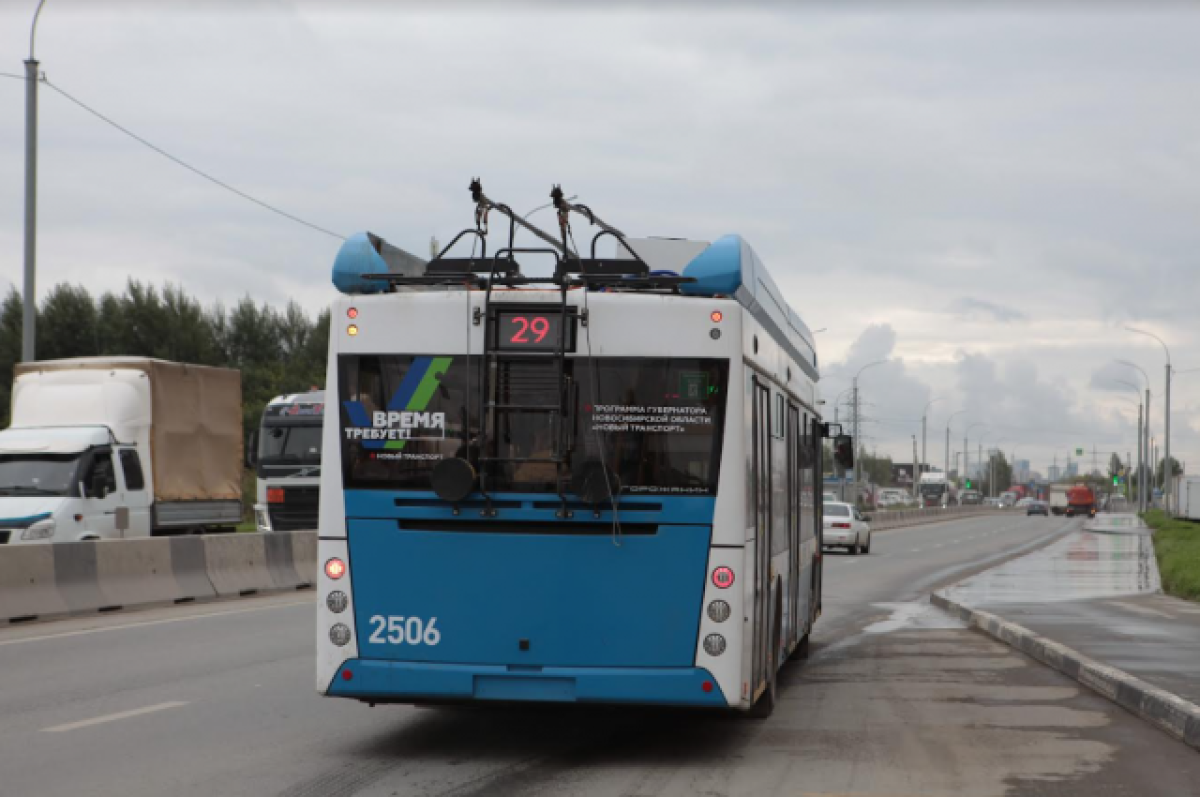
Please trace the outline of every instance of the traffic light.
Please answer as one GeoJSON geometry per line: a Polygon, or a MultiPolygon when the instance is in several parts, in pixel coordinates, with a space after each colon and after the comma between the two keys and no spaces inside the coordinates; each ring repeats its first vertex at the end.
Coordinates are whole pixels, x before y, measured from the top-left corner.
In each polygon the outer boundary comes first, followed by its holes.
{"type": "Polygon", "coordinates": [[[842,434],[836,437],[834,441],[834,460],[844,469],[851,469],[854,465],[854,460],[852,440],[851,436],[842,434]]]}
{"type": "Polygon", "coordinates": [[[1112,479],[1113,486],[1119,486],[1120,482],[1120,477],[1118,476],[1113,476],[1113,481],[1112,479]]]}
{"type": "Polygon", "coordinates": [[[972,489],[972,483],[969,477],[966,481],[966,489],[972,489]]]}

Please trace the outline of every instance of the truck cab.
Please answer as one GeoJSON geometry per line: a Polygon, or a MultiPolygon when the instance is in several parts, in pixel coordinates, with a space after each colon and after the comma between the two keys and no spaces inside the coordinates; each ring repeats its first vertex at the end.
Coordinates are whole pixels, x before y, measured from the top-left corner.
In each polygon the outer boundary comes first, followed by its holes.
{"type": "Polygon", "coordinates": [[[324,411],[324,391],[315,391],[276,397],[265,407],[260,426],[251,443],[251,460],[257,476],[255,515],[257,530],[261,532],[317,529],[321,464],[321,440],[324,411]]]}
{"type": "Polygon", "coordinates": [[[100,426],[10,429],[0,433],[0,544],[72,541],[147,536],[151,533],[151,495],[147,489],[141,456],[136,445],[119,443],[108,428],[100,426]]]}

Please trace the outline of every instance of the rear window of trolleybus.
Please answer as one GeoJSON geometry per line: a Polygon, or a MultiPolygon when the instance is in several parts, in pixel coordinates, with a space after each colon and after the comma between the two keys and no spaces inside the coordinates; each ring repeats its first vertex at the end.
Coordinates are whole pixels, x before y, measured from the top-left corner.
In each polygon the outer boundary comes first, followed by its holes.
{"type": "MultiPolygon", "coordinates": [[[[480,469],[481,446],[498,458],[548,459],[555,445],[554,415],[531,410],[500,413],[487,441],[482,439],[480,425],[482,362],[480,356],[342,355],[339,361],[342,462],[346,489],[430,490],[430,474],[440,459],[463,456],[480,469]]],[[[585,462],[600,459],[618,475],[622,494],[715,495],[728,380],[728,360],[692,358],[568,358],[564,365],[570,412],[564,425],[565,480],[585,462]]],[[[552,359],[501,361],[494,379],[496,403],[512,406],[557,404],[559,391],[552,359]]],[[[550,462],[499,463],[490,466],[489,491],[555,493],[557,470],[550,462]]]]}

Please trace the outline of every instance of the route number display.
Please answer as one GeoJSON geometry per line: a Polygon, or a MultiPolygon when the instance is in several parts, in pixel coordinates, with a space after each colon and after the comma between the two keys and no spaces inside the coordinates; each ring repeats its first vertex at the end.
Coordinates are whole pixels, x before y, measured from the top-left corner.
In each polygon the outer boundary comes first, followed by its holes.
{"type": "MultiPolygon", "coordinates": [[[[524,311],[504,311],[499,313],[497,319],[496,340],[500,349],[505,350],[547,352],[556,350],[562,339],[564,318],[562,314],[524,311]]],[[[568,329],[565,341],[565,351],[573,351],[574,347],[573,329],[568,329]]]]}

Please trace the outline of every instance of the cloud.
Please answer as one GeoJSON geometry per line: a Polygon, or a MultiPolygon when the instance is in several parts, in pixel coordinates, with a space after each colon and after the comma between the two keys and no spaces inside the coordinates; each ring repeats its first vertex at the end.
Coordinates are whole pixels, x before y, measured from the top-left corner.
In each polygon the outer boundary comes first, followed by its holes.
{"type": "Polygon", "coordinates": [[[1015,309],[984,300],[967,297],[962,297],[951,304],[947,311],[961,320],[977,322],[982,321],[992,321],[1005,324],[1028,321],[1028,315],[1015,309]]]}

